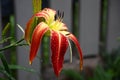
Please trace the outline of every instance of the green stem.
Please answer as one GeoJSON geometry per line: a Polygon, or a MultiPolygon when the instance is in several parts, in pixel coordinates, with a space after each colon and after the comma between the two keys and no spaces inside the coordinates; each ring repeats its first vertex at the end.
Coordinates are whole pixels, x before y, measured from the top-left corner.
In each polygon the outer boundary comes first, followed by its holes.
{"type": "Polygon", "coordinates": [[[10,80],[15,80],[11,74],[11,71],[9,67],[6,59],[4,55],[5,54],[0,53],[0,58],[5,69],[4,73],[6,73],[9,79],[10,80]]]}
{"type": "Polygon", "coordinates": [[[6,60],[5,56],[1,53],[0,52],[0,57],[3,65],[5,66],[5,70],[10,74],[11,72],[8,66],[7,60],[6,60]]]}
{"type": "Polygon", "coordinates": [[[17,41],[16,42],[4,47],[5,48],[1,48],[0,51],[3,51],[10,48],[18,46],[26,45],[28,44],[20,44],[24,39],[23,37],[21,40],[17,41]]]}
{"type": "Polygon", "coordinates": [[[42,0],[32,0],[33,4],[33,12],[34,14],[41,10],[42,8],[42,0]]]}

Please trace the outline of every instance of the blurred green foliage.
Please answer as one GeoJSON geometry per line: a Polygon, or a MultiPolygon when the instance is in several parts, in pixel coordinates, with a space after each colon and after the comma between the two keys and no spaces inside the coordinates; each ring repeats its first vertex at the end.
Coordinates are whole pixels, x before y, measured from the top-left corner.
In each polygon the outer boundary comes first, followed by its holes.
{"type": "Polygon", "coordinates": [[[84,71],[84,73],[78,72],[71,70],[64,70],[63,72],[66,77],[71,78],[67,80],[120,80],[120,47],[118,47],[118,48],[114,50],[110,53],[104,52],[106,53],[102,54],[101,58],[102,60],[101,64],[97,65],[95,69],[93,69],[91,75],[92,73],[92,76],[88,76],[88,73],[87,75],[84,71]]]}
{"type": "Polygon", "coordinates": [[[74,70],[69,69],[67,70],[63,70],[62,74],[63,72],[64,76],[65,74],[66,80],[84,80],[84,76],[80,76],[82,75],[78,72],[74,70]]]}
{"type": "Polygon", "coordinates": [[[21,66],[16,64],[16,59],[17,61],[16,54],[16,49],[14,49],[18,46],[29,45],[23,42],[24,39],[22,37],[20,40],[16,40],[15,38],[15,34],[14,32],[15,30],[13,26],[14,25],[13,22],[11,22],[7,24],[2,31],[2,39],[0,41],[0,45],[2,45],[7,42],[9,42],[9,43],[8,45],[4,45],[1,49],[0,47],[0,59],[2,64],[0,64],[0,73],[4,75],[5,76],[0,77],[0,80],[16,80],[17,74],[16,75],[16,70],[19,70],[17,69],[27,71],[34,73],[36,73],[34,69],[32,69],[24,67],[21,66]],[[6,50],[10,50],[9,55],[10,53],[10,61],[7,60],[8,57],[4,55],[6,54],[4,53],[6,50]],[[10,35],[8,36],[7,37],[8,31],[10,31],[10,35]]]}

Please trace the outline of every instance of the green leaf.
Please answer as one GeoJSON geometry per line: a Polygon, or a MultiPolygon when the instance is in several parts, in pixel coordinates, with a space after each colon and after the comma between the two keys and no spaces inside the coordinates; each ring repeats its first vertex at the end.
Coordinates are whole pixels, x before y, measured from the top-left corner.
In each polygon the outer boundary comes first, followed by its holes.
{"type": "Polygon", "coordinates": [[[5,57],[2,53],[0,53],[0,57],[3,65],[5,69],[8,73],[12,73],[11,72],[8,65],[7,61],[5,57]]]}
{"type": "Polygon", "coordinates": [[[70,69],[66,70],[64,70],[61,72],[71,80],[84,80],[83,76],[78,72],[70,69]]]}
{"type": "Polygon", "coordinates": [[[0,39],[0,44],[2,44],[6,42],[7,42],[7,41],[12,39],[12,37],[8,37],[6,38],[5,38],[1,40],[0,39]]]}
{"type": "Polygon", "coordinates": [[[10,69],[15,69],[19,70],[17,69],[21,70],[28,71],[28,72],[37,73],[35,70],[27,67],[25,67],[18,65],[9,65],[10,69]]]}
{"type": "Polygon", "coordinates": [[[120,41],[120,37],[118,37],[117,40],[120,41]]]}
{"type": "Polygon", "coordinates": [[[0,78],[0,80],[7,80],[4,78],[0,78]]]}
{"type": "MultiPolygon", "coordinates": [[[[7,79],[8,80],[15,80],[11,75],[4,70],[1,70],[0,68],[0,73],[2,73],[10,79],[7,79]]],[[[0,80],[1,80],[1,79],[0,78],[0,80]]],[[[6,79],[5,79],[5,80],[6,80],[6,79]]]]}
{"type": "Polygon", "coordinates": [[[103,70],[105,69],[101,66],[97,66],[94,72],[93,80],[112,80],[113,75],[113,71],[109,70],[103,70]]]}
{"type": "Polygon", "coordinates": [[[11,71],[9,67],[6,59],[4,55],[5,54],[0,53],[0,58],[2,62],[4,69],[5,70],[0,69],[0,72],[4,73],[9,79],[10,80],[15,80],[12,75],[11,72],[11,71]]]}
{"type": "Polygon", "coordinates": [[[22,43],[24,44],[20,43],[25,39],[23,38],[19,40],[15,42],[14,42],[9,45],[2,48],[0,48],[0,52],[5,50],[8,49],[12,48],[13,47],[19,46],[28,45],[26,44],[22,43]]]}
{"type": "Polygon", "coordinates": [[[8,31],[10,27],[10,23],[8,23],[2,31],[2,38],[4,39],[6,34],[8,31]]]}

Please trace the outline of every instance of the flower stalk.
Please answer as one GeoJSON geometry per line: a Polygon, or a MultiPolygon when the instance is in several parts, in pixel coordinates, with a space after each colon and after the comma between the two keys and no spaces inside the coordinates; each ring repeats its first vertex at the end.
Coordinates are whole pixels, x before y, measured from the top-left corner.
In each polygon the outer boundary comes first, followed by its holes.
{"type": "Polygon", "coordinates": [[[13,43],[11,43],[11,44],[0,49],[0,52],[5,50],[8,49],[12,48],[13,47],[26,45],[29,45],[27,44],[20,43],[25,39],[23,38],[13,43]]]}
{"type": "Polygon", "coordinates": [[[34,14],[41,10],[42,8],[42,0],[32,0],[33,6],[33,12],[34,14]]]}

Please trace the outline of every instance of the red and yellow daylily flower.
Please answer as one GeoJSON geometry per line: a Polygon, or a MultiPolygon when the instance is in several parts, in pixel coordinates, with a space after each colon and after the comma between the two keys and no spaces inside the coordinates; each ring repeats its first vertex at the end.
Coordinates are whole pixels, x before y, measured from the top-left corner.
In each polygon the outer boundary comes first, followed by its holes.
{"type": "Polygon", "coordinates": [[[51,57],[52,63],[56,76],[60,76],[59,75],[61,71],[63,66],[64,56],[67,49],[69,45],[69,40],[73,41],[75,44],[78,50],[80,58],[80,68],[82,69],[83,62],[82,53],[80,46],[78,41],[74,35],[68,31],[67,26],[62,22],[63,14],[62,14],[58,12],[58,15],[55,10],[48,8],[46,8],[37,13],[32,16],[32,18],[28,21],[25,31],[25,38],[28,43],[30,46],[30,64],[31,64],[37,53],[39,47],[41,43],[41,41],[44,35],[50,36],[50,44],[52,56],[51,57]],[[38,22],[37,26],[35,26],[33,25],[35,17],[36,18],[38,18],[38,22]]]}

